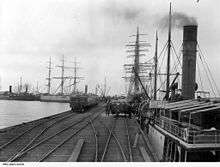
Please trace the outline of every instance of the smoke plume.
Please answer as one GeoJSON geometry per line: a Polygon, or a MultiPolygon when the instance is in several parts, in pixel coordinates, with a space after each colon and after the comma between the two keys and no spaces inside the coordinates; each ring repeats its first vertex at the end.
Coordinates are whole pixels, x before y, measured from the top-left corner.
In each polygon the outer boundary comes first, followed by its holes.
{"type": "MultiPolygon", "coordinates": [[[[197,21],[195,17],[192,17],[187,15],[183,13],[174,12],[176,13],[172,13],[172,27],[177,28],[181,28],[186,25],[197,25],[197,21]]],[[[169,27],[169,15],[167,15],[163,17],[159,20],[158,24],[161,29],[164,29],[169,27]]]]}
{"type": "Polygon", "coordinates": [[[119,20],[118,19],[122,20],[126,22],[130,22],[138,18],[143,11],[143,10],[144,9],[139,6],[132,5],[131,3],[124,4],[118,3],[120,2],[108,1],[110,2],[106,3],[103,9],[104,14],[109,17],[115,20],[119,20]]]}

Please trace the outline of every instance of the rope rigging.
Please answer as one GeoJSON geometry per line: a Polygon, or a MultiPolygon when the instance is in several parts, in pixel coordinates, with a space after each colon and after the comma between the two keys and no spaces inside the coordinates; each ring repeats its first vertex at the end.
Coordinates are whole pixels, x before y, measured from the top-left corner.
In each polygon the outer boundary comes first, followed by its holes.
{"type": "Polygon", "coordinates": [[[212,74],[209,66],[206,60],[205,61],[205,57],[201,49],[199,43],[198,45],[198,49],[200,58],[203,64],[204,64],[204,68],[206,67],[207,69],[206,68],[208,75],[209,73],[210,78],[213,83],[215,87],[216,92],[217,90],[218,96],[220,96],[220,92],[216,83],[212,74]],[[202,60],[203,58],[203,61],[202,60]],[[204,61],[204,63],[203,62],[204,61]]]}
{"type": "MultiPolygon", "coordinates": [[[[178,55],[174,47],[174,45],[171,41],[171,52],[172,50],[175,56],[173,59],[175,60],[174,63],[173,67],[171,71],[171,73],[175,73],[173,72],[177,73],[178,71],[178,66],[181,67],[180,57],[181,55],[178,56],[178,55]]],[[[162,53],[164,53],[163,58],[162,56],[162,61],[160,61],[160,66],[159,64],[158,72],[160,73],[161,71],[164,59],[166,57],[166,53],[167,47],[168,41],[161,52],[159,57],[161,57],[162,53]],[[165,49],[166,47],[166,51],[165,49]]],[[[157,90],[158,91],[165,85],[166,81],[166,78],[163,82],[162,79],[161,75],[158,75],[161,77],[159,77],[161,84],[157,90]]]]}
{"type": "MultiPolygon", "coordinates": [[[[204,62],[203,62],[202,56],[201,56],[200,51],[198,55],[199,55],[199,58],[201,60],[202,65],[209,83],[210,88],[212,92],[214,94],[214,97],[216,97],[215,91],[211,81],[209,75],[204,62]]],[[[198,47],[199,48],[199,47],[198,47]]],[[[200,49],[199,50],[200,50],[200,49]]]]}
{"type": "Polygon", "coordinates": [[[198,75],[201,86],[201,90],[204,91],[204,89],[202,79],[200,70],[199,63],[197,61],[196,65],[197,63],[198,75]]]}
{"type": "MultiPolygon", "coordinates": [[[[182,66],[180,59],[181,54],[179,54],[179,57],[176,50],[175,49],[173,42],[171,41],[172,48],[174,52],[175,56],[176,55],[178,63],[179,63],[180,67],[182,66]]],[[[182,47],[182,43],[181,45],[179,50],[181,50],[182,47]]]]}

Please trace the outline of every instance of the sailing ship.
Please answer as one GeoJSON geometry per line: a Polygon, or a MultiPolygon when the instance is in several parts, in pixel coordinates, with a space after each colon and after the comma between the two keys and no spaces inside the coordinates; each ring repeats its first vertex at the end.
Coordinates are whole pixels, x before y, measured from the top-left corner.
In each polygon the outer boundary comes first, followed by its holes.
{"type": "Polygon", "coordinates": [[[61,69],[61,77],[53,77],[53,79],[60,79],[61,81],[61,82],[58,88],[60,88],[60,92],[56,94],[51,94],[51,79],[52,81],[51,74],[51,57],[49,61],[48,72],[48,78],[45,78],[48,80],[48,84],[47,85],[48,89],[47,93],[43,94],[40,95],[40,101],[43,102],[52,102],[69,103],[70,101],[70,96],[72,96],[77,93],[77,89],[76,85],[77,85],[79,79],[82,79],[82,77],[78,77],[77,74],[77,69],[78,69],[76,60],[75,59],[74,65],[75,65],[74,67],[66,67],[64,64],[65,60],[63,55],[62,61],[62,65],[56,67],[60,67],[61,69]],[[67,94],[64,94],[64,81],[68,79],[72,79],[74,80],[73,84],[68,85],[69,91],[67,94]],[[65,68],[71,69],[73,68],[74,70],[74,76],[64,76],[64,69],[67,69],[65,68]],[[74,86],[74,88],[72,92],[71,91],[71,86],[74,86]]]}

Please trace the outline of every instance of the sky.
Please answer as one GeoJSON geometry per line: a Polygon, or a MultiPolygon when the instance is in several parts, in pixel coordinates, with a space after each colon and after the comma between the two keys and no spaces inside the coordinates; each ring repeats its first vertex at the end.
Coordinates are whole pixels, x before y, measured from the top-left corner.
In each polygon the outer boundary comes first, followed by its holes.
{"type": "MultiPolygon", "coordinates": [[[[103,84],[106,77],[108,87],[110,87],[110,94],[121,94],[125,93],[125,82],[122,77],[124,75],[123,64],[128,62],[125,45],[130,41],[134,41],[129,36],[136,33],[136,27],[139,26],[141,33],[148,33],[147,37],[144,37],[152,46],[144,59],[147,60],[154,56],[155,31],[158,30],[159,38],[159,52],[167,41],[167,28],[161,25],[163,19],[168,13],[169,7],[169,3],[172,2],[172,8],[173,12],[183,13],[190,18],[195,18],[198,25],[198,41],[209,65],[216,83],[220,83],[220,78],[218,66],[220,61],[220,14],[219,12],[220,0],[201,0],[198,2],[195,0],[98,0],[13,0],[0,0],[0,66],[1,90],[7,90],[9,85],[16,86],[21,76],[24,83],[29,83],[35,86],[38,84],[42,91],[46,91],[47,64],[50,56],[52,59],[53,67],[52,76],[60,76],[60,69],[56,67],[60,62],[63,54],[66,60],[66,66],[73,66],[73,62],[75,57],[79,63],[80,68],[78,72],[84,78],[79,85],[79,90],[83,90],[85,84],[87,84],[90,92],[94,91],[96,84],[103,84]]],[[[172,39],[178,50],[182,40],[182,31],[181,26],[173,29],[172,39]]],[[[53,81],[53,90],[59,85],[58,81],[53,81]]],[[[73,71],[66,69],[66,75],[72,75],[73,71]]]]}

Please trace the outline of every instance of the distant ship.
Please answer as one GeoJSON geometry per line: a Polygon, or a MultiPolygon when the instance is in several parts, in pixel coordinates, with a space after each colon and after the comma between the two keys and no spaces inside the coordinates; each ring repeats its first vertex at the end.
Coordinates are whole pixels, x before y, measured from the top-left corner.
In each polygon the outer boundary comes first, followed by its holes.
{"type": "Polygon", "coordinates": [[[53,79],[60,79],[61,81],[61,82],[58,88],[60,87],[60,93],[55,94],[51,94],[51,79],[52,81],[51,74],[51,57],[49,61],[49,65],[48,70],[49,68],[48,76],[47,81],[48,79],[48,85],[47,83],[48,88],[48,92],[40,95],[40,101],[43,102],[52,102],[69,103],[70,101],[70,95],[77,94],[76,91],[76,84],[78,83],[77,81],[83,77],[79,77],[75,74],[77,74],[77,71],[76,70],[78,69],[76,59],[74,63],[76,65],[73,67],[74,71],[74,77],[68,76],[64,76],[64,69],[67,68],[73,68],[71,67],[65,67],[64,64],[64,57],[63,55],[62,64],[63,65],[57,66],[61,68],[61,77],[53,77],[53,79]],[[69,91],[67,94],[64,94],[64,81],[68,79],[73,79],[74,81],[74,83],[70,85],[68,85],[69,91]],[[74,86],[74,89],[71,93],[71,86],[74,86]]]}
{"type": "Polygon", "coordinates": [[[35,95],[31,93],[17,93],[19,94],[15,93],[13,93],[9,95],[9,99],[7,100],[14,100],[29,101],[35,101],[39,100],[39,96],[35,95]]]}
{"type": "MultiPolygon", "coordinates": [[[[6,91],[0,92],[0,100],[13,100],[28,101],[35,101],[39,100],[39,95],[38,95],[31,93],[28,92],[28,88],[27,87],[25,92],[21,92],[21,90],[20,90],[17,92],[12,92],[12,86],[9,86],[9,91],[6,91]]],[[[22,87],[21,85],[20,87],[22,87]]]]}
{"type": "Polygon", "coordinates": [[[1,92],[0,93],[0,100],[8,100],[9,98],[9,92],[7,91],[3,91],[1,92]]]}

